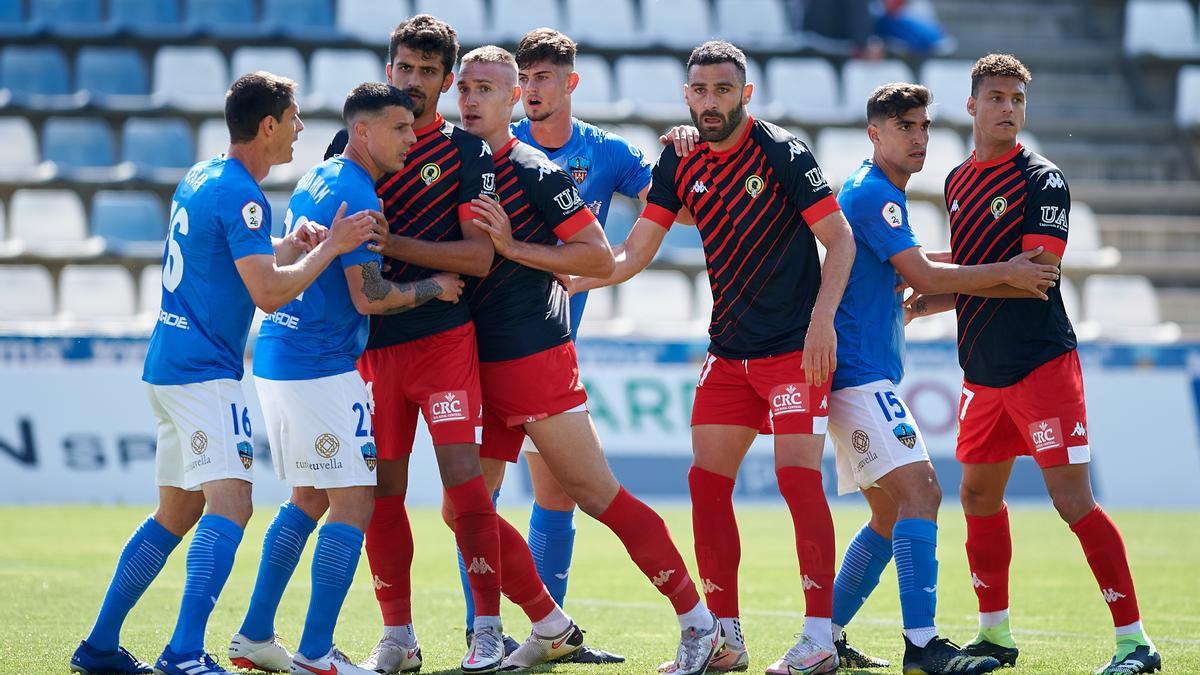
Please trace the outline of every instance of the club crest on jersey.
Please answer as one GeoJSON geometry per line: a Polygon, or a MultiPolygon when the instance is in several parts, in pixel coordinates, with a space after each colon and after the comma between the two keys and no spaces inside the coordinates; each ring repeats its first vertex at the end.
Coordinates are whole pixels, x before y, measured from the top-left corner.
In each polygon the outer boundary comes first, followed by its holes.
{"type": "Polygon", "coordinates": [[[1061,425],[1059,418],[1051,418],[1028,425],[1028,431],[1036,452],[1040,452],[1064,446],[1061,425]]]}
{"type": "Polygon", "coordinates": [[[590,161],[585,157],[573,157],[569,163],[569,171],[576,184],[582,184],[587,177],[590,170],[590,161]]]}
{"type": "Polygon", "coordinates": [[[911,449],[915,446],[917,436],[915,428],[906,423],[900,423],[892,429],[894,435],[902,444],[911,449]]]}
{"type": "Polygon", "coordinates": [[[746,192],[750,195],[752,199],[761,194],[765,186],[765,181],[757,174],[747,178],[744,185],[746,192]]]}
{"type": "Polygon", "coordinates": [[[240,211],[246,226],[250,229],[257,230],[263,225],[263,207],[255,202],[251,201],[245,204],[240,211]]]}
{"type": "Polygon", "coordinates": [[[340,442],[335,435],[328,433],[322,433],[315,439],[314,448],[322,458],[329,459],[335,456],[338,452],[340,448],[340,442]]]}
{"type": "Polygon", "coordinates": [[[196,430],[191,436],[190,443],[193,453],[199,455],[204,453],[207,447],[208,441],[207,436],[204,431],[196,430]]]}
{"type": "Polygon", "coordinates": [[[360,451],[363,457],[369,471],[374,471],[377,464],[377,451],[374,443],[369,442],[364,444],[360,447],[360,451]]]}
{"type": "Polygon", "coordinates": [[[902,211],[899,205],[894,202],[887,202],[882,209],[882,216],[889,226],[893,228],[900,228],[903,224],[903,220],[902,211]]]}
{"type": "Polygon", "coordinates": [[[990,211],[994,219],[998,219],[1007,211],[1008,205],[1006,198],[1002,196],[998,196],[992,200],[990,207],[990,211]]]}
{"type": "Polygon", "coordinates": [[[442,171],[440,166],[436,163],[430,163],[425,164],[421,168],[419,174],[424,183],[428,186],[435,182],[440,178],[442,171]]]}
{"type": "Polygon", "coordinates": [[[253,446],[251,442],[247,441],[237,443],[237,449],[241,462],[245,469],[250,469],[253,463],[253,446]]]}

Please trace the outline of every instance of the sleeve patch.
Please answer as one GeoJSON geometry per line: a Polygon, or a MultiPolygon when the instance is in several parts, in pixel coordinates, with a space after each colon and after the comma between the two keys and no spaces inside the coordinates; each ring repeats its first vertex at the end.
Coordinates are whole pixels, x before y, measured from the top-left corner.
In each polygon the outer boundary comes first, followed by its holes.
{"type": "Polygon", "coordinates": [[[1065,233],[1068,229],[1068,209],[1053,205],[1044,205],[1040,207],[1040,218],[1039,225],[1040,227],[1057,229],[1065,233]]]}
{"type": "Polygon", "coordinates": [[[254,201],[249,201],[241,208],[241,215],[246,226],[252,230],[257,230],[262,226],[264,218],[264,210],[262,206],[254,201]]]}
{"type": "Polygon", "coordinates": [[[888,225],[893,228],[900,228],[903,224],[903,213],[901,208],[897,203],[889,201],[883,207],[881,213],[883,218],[888,225]]]}

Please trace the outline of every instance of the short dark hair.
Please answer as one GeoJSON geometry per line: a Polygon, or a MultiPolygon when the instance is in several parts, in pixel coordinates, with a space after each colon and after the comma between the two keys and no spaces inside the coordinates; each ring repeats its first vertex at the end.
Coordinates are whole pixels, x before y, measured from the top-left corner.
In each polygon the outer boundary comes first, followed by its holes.
{"type": "Polygon", "coordinates": [[[388,84],[375,82],[361,84],[353,89],[346,98],[343,108],[343,119],[349,127],[354,118],[363,113],[377,113],[388,107],[397,106],[413,111],[415,104],[411,97],[403,91],[388,84]]]}
{"type": "Polygon", "coordinates": [[[576,43],[563,33],[552,29],[543,27],[535,29],[529,32],[520,40],[515,53],[515,58],[519,68],[526,68],[540,62],[547,62],[557,66],[574,66],[577,50],[576,43]]]}
{"type": "Polygon", "coordinates": [[[712,40],[703,43],[694,49],[687,60],[687,69],[697,65],[714,65],[724,63],[733,63],[741,74],[745,83],[747,70],[747,61],[744,52],[730,42],[718,40],[712,40]]]}
{"type": "Polygon", "coordinates": [[[875,89],[867,102],[866,110],[868,121],[874,123],[887,119],[899,117],[916,108],[928,108],[934,100],[928,87],[917,84],[899,82],[882,85],[875,89]]]}
{"type": "Polygon", "coordinates": [[[262,70],[239,77],[232,85],[225,96],[225,120],[230,136],[231,143],[235,144],[251,142],[257,137],[259,125],[264,117],[270,116],[281,122],[285,110],[294,103],[296,83],[292,80],[262,70]]]}
{"type": "Polygon", "coordinates": [[[1013,55],[993,53],[981,57],[973,66],[971,70],[971,80],[972,84],[971,95],[977,97],[979,85],[985,77],[1013,77],[1027,85],[1032,79],[1032,75],[1025,65],[1013,55]]]}
{"type": "Polygon", "coordinates": [[[451,72],[457,60],[460,47],[456,32],[448,23],[428,14],[419,14],[400,23],[393,31],[390,37],[388,57],[388,64],[393,63],[399,47],[403,46],[425,54],[434,53],[439,54],[446,74],[451,72]]]}

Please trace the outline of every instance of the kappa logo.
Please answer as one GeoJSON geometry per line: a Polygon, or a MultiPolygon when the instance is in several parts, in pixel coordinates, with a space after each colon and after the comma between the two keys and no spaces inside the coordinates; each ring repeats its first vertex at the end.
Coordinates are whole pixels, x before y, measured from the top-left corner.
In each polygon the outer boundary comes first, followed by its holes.
{"type": "Polygon", "coordinates": [[[421,167],[419,174],[426,186],[428,186],[435,182],[440,178],[442,171],[440,165],[430,162],[421,167]]]}
{"type": "Polygon", "coordinates": [[[1126,595],[1118,592],[1112,588],[1107,588],[1102,590],[1102,595],[1106,602],[1110,604],[1126,597],[1126,595]]]}
{"type": "Polygon", "coordinates": [[[554,200],[557,206],[564,212],[570,211],[578,206],[584,203],[577,189],[572,187],[562,191],[554,196],[554,200]]]}
{"type": "Polygon", "coordinates": [[[801,156],[809,151],[800,139],[793,138],[792,140],[788,142],[789,158],[789,162],[794,160],[797,156],[801,156]]]}
{"type": "Polygon", "coordinates": [[[828,184],[820,168],[819,167],[815,167],[805,173],[806,178],[808,179],[813,188],[819,188],[828,184]]]}
{"type": "Polygon", "coordinates": [[[827,410],[828,408],[828,395],[824,395],[818,409],[827,410]]]}
{"type": "Polygon", "coordinates": [[[661,587],[667,583],[672,574],[677,570],[671,569],[669,570],[660,570],[652,579],[652,583],[657,587],[661,587]]]}
{"type": "Polygon", "coordinates": [[[197,430],[191,436],[190,443],[193,453],[199,455],[204,453],[207,447],[208,443],[207,435],[203,431],[197,430]]]}
{"type": "Polygon", "coordinates": [[[691,192],[695,194],[700,194],[705,193],[709,190],[701,180],[696,180],[691,189],[691,192]]]}
{"type": "Polygon", "coordinates": [[[711,593],[717,591],[724,591],[724,589],[715,583],[710,579],[702,579],[702,589],[705,594],[711,593]]]}
{"type": "Polygon", "coordinates": [[[373,575],[373,585],[376,590],[380,590],[384,588],[388,588],[392,587],[392,584],[386,582],[381,579],[379,575],[373,575]]]}
{"type": "Polygon", "coordinates": [[[1062,447],[1062,432],[1059,418],[1049,418],[1029,425],[1028,430],[1036,452],[1040,452],[1056,448],[1062,447]]]}
{"type": "Polygon", "coordinates": [[[805,574],[806,575],[802,575],[801,584],[804,591],[815,589],[822,589],[823,587],[818,584],[805,574]]]}
{"type": "Polygon", "coordinates": [[[251,201],[246,203],[242,208],[241,213],[246,226],[250,229],[255,230],[259,229],[263,225],[264,208],[255,202],[251,201]]]}
{"type": "Polygon", "coordinates": [[[1066,186],[1061,174],[1056,172],[1052,172],[1047,177],[1042,189],[1062,189],[1066,186]]]}
{"type": "Polygon", "coordinates": [[[973,588],[990,588],[990,586],[979,579],[976,573],[972,572],[971,576],[973,588]]]}
{"type": "Polygon", "coordinates": [[[465,421],[467,418],[468,402],[466,390],[457,390],[435,393],[429,398],[430,423],[434,424],[452,421],[465,421]]]}
{"type": "Polygon", "coordinates": [[[559,169],[557,166],[547,161],[543,161],[538,164],[538,181],[541,182],[545,176],[553,173],[559,169]]]}
{"type": "Polygon", "coordinates": [[[474,557],[467,569],[467,573],[478,574],[496,573],[493,567],[482,557],[474,557]]]}
{"type": "Polygon", "coordinates": [[[492,151],[489,145],[486,141],[481,141],[481,151],[479,157],[492,156],[492,151]]]}
{"type": "Polygon", "coordinates": [[[887,202],[882,209],[882,216],[887,224],[893,228],[900,228],[903,224],[902,208],[896,202],[887,202]]]}
{"type": "Polygon", "coordinates": [[[1077,421],[1071,434],[1072,437],[1086,437],[1086,431],[1084,425],[1081,421],[1077,421]]]}
{"type": "Polygon", "coordinates": [[[950,209],[950,213],[956,213],[959,209],[959,203],[957,199],[955,199],[952,204],[951,208],[950,209]]]}
{"type": "Polygon", "coordinates": [[[787,414],[808,412],[808,389],[807,385],[788,384],[779,386],[771,391],[770,397],[773,416],[787,414]]]}
{"type": "Polygon", "coordinates": [[[250,469],[253,463],[253,446],[251,442],[245,441],[237,443],[237,450],[241,461],[245,469],[250,469]]]}

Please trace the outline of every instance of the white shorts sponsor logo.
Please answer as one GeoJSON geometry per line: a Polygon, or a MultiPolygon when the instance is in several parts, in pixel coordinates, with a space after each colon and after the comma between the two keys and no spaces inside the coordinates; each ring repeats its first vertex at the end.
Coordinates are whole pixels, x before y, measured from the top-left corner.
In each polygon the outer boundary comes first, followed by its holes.
{"type": "Polygon", "coordinates": [[[323,433],[315,439],[314,447],[318,455],[325,459],[329,459],[333,457],[338,453],[340,446],[340,442],[335,435],[328,433],[323,433]]]}

